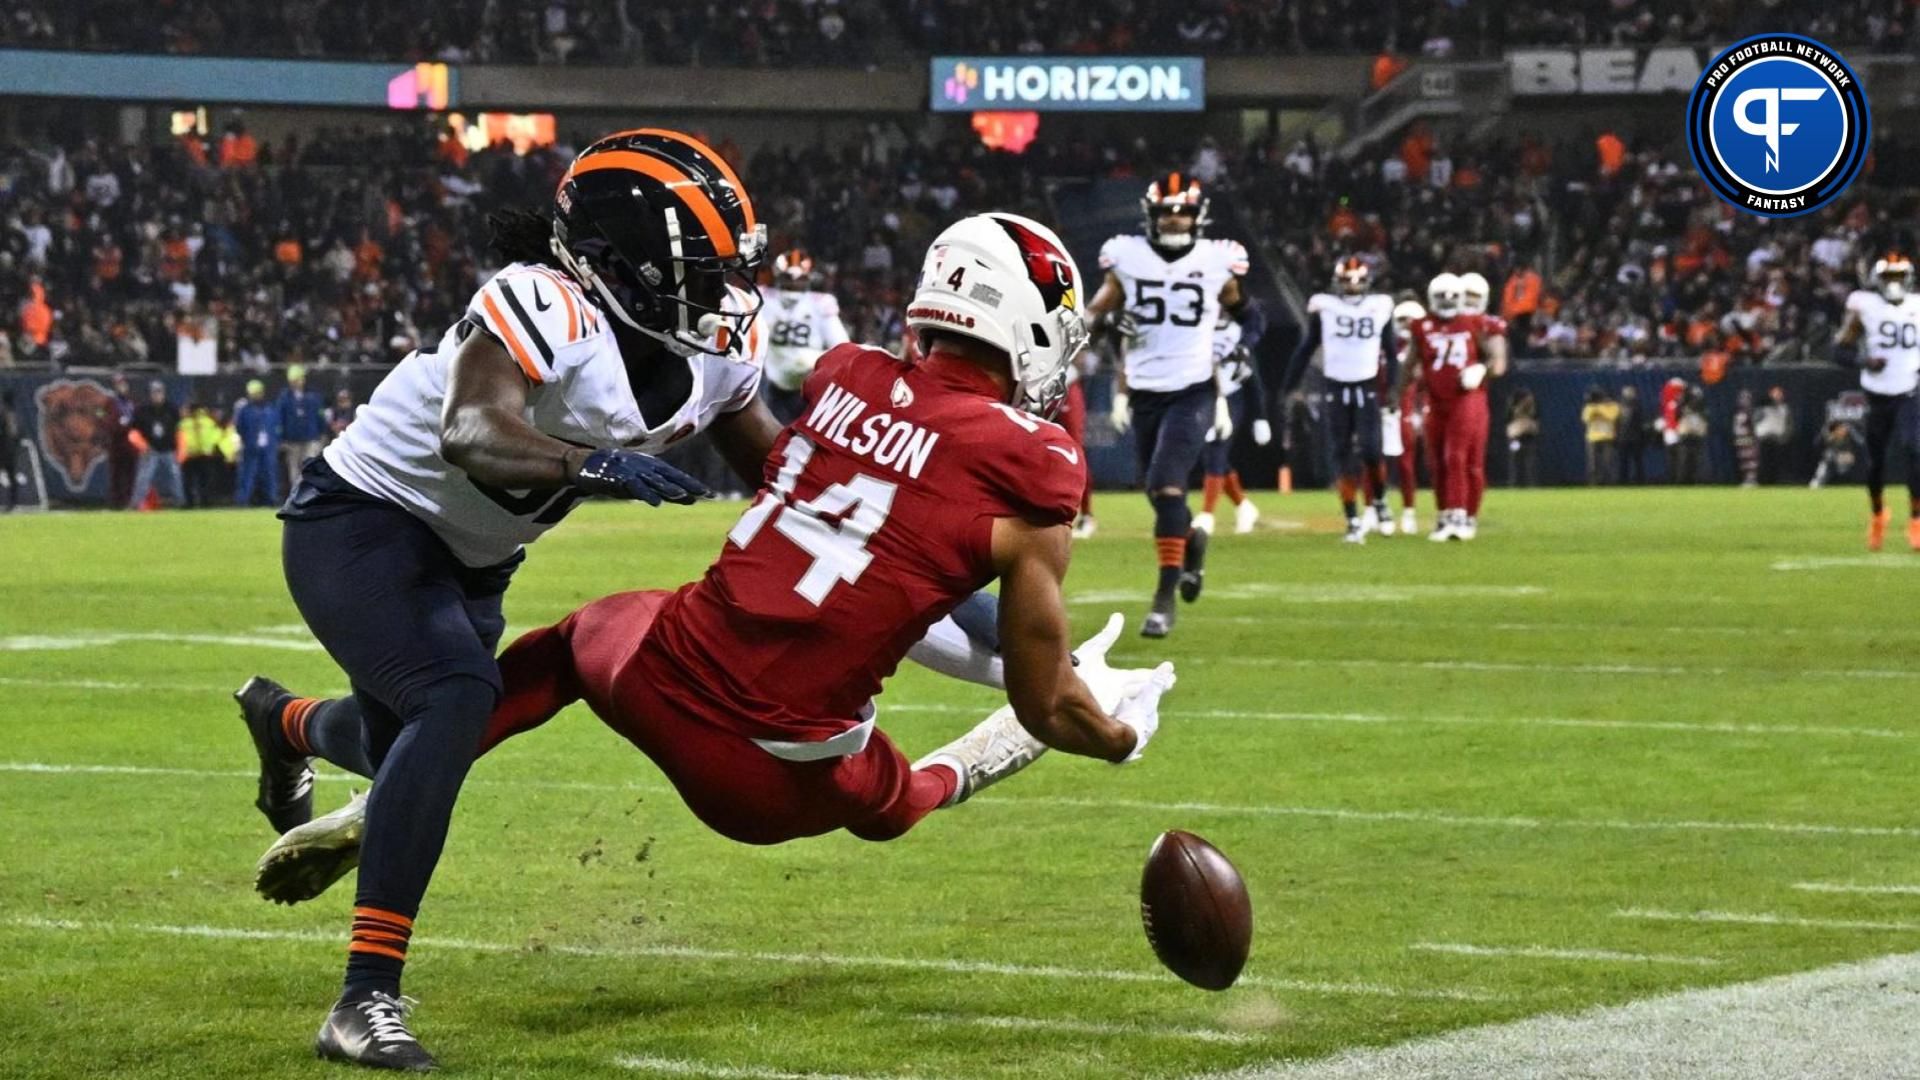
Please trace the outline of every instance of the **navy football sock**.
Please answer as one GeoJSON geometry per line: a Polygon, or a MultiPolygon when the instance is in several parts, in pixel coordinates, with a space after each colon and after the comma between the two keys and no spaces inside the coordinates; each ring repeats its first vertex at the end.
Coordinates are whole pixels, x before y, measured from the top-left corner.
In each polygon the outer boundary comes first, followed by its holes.
{"type": "Polygon", "coordinates": [[[368,735],[362,708],[356,699],[349,697],[319,701],[307,714],[304,721],[304,739],[310,753],[342,769],[360,776],[372,778],[375,771],[368,744],[368,735]]]}
{"type": "Polygon", "coordinates": [[[407,710],[404,727],[382,762],[368,800],[366,834],[362,843],[356,903],[355,934],[346,973],[346,992],[349,996],[375,990],[397,994],[411,925],[443,847],[459,790],[473,761],[498,696],[494,687],[481,679],[462,675],[438,681],[412,695],[420,703],[407,710]]]}

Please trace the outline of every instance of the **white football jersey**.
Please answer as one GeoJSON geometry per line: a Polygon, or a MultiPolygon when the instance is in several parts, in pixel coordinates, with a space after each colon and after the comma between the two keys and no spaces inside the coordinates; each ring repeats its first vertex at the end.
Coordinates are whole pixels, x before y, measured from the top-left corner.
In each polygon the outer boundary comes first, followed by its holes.
{"type": "Polygon", "coordinates": [[[1237,360],[1229,359],[1242,340],[1243,330],[1238,322],[1229,318],[1220,321],[1216,328],[1213,345],[1213,353],[1218,370],[1217,381],[1222,394],[1230,395],[1240,390],[1253,374],[1250,360],[1237,360]]]}
{"type": "Polygon", "coordinates": [[[828,349],[849,342],[849,336],[841,316],[837,298],[830,293],[779,289],[763,291],[764,304],[758,323],[765,325],[767,342],[767,378],[781,391],[795,392],[799,391],[820,355],[828,349]]]}
{"type": "Polygon", "coordinates": [[[1387,294],[1341,295],[1318,293],[1310,297],[1307,308],[1309,315],[1319,320],[1324,374],[1327,379],[1347,383],[1372,381],[1377,377],[1383,356],[1383,336],[1391,325],[1394,302],[1387,294]]]}
{"type": "Polygon", "coordinates": [[[1246,248],[1235,240],[1199,238],[1184,254],[1170,260],[1158,253],[1143,235],[1115,235],[1102,246],[1099,259],[1102,268],[1115,274],[1124,290],[1124,307],[1132,314],[1140,330],[1125,352],[1124,367],[1129,390],[1176,391],[1213,378],[1215,326],[1220,312],[1220,294],[1228,281],[1247,272],[1249,264],[1246,248]]]}
{"type": "Polygon", "coordinates": [[[1862,387],[1871,392],[1886,395],[1912,394],[1920,383],[1920,297],[1910,293],[1897,304],[1890,302],[1877,291],[1857,290],[1849,295],[1845,307],[1862,322],[1861,354],[1886,361],[1885,367],[1876,372],[1862,369],[1860,379],[1862,387]]]}
{"type": "MultiPolygon", "coordinates": [[[[703,354],[687,359],[693,378],[691,394],[673,415],[651,422],[641,414],[607,316],[595,309],[570,277],[542,266],[515,262],[499,272],[475,294],[465,315],[501,341],[530,382],[526,420],[541,432],[567,442],[594,447],[624,446],[655,454],[705,428],[720,414],[737,410],[754,400],[761,369],[748,354],[733,358],[703,354]]],[[[323,456],[336,473],[359,489],[403,507],[430,525],[464,564],[477,567],[499,563],[558,523],[581,497],[572,488],[514,491],[480,485],[441,457],[441,419],[451,360],[471,327],[454,326],[433,346],[410,353],[380,384],[341,437],[326,448],[323,456]]]]}

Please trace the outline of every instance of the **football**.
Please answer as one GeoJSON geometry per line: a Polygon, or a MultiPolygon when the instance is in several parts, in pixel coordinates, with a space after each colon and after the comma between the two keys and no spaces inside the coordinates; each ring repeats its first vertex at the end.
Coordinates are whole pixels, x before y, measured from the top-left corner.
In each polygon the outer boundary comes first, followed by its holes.
{"type": "Polygon", "coordinates": [[[1225,990],[1237,980],[1249,955],[1253,925],[1250,900],[1243,878],[1226,856],[1204,839],[1185,831],[1173,830],[1159,835],[1149,852],[1141,879],[1141,913],[1146,936],[1156,956],[1167,968],[1194,986],[1213,991],[1225,990]]]}

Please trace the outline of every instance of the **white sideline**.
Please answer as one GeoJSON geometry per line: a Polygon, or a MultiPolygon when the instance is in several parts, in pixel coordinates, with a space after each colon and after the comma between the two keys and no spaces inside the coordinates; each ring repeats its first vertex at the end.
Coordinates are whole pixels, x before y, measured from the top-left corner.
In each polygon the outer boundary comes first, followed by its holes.
{"type": "Polygon", "coordinates": [[[1489,946],[1450,942],[1419,942],[1407,947],[1413,951],[1478,957],[1659,964],[1705,967],[1721,965],[1724,961],[1711,957],[1624,952],[1604,949],[1572,949],[1537,946],[1489,946]]]}
{"type": "MultiPolygon", "coordinates": [[[[1753,821],[1651,820],[1646,821],[1477,815],[1417,810],[1367,810],[1333,807],[1175,802],[1059,796],[988,795],[969,801],[973,805],[1002,807],[1045,806],[1227,816],[1296,817],[1365,822],[1403,823],[1472,828],[1559,829],[1641,832],[1743,832],[1835,836],[1888,837],[1920,837],[1920,827],[1753,821]]],[[[0,762],[0,773],[153,775],[216,778],[253,778],[258,774],[243,770],[201,770],[153,766],[16,762],[0,762]]],[[[606,792],[665,791],[664,784],[492,779],[482,777],[466,781],[471,786],[606,792]]],[[[364,779],[338,772],[316,772],[319,781],[364,783],[364,779]]]]}
{"type": "Polygon", "coordinates": [[[1208,1074],[1194,1080],[1485,1080],[1504,1077],[1537,1080],[1863,1080],[1867,1078],[1912,1078],[1920,1074],[1912,1036],[1920,1027],[1920,954],[1904,954],[1710,989],[1691,990],[1567,1015],[1548,1015],[1450,1032],[1387,1047],[1353,1049],[1319,1061],[1279,1062],[1208,1074]]]}
{"type": "Polygon", "coordinates": [[[1875,895],[1920,895],[1920,885],[1906,884],[1889,884],[1879,885],[1848,883],[1814,882],[1799,882],[1792,885],[1793,889],[1810,892],[1875,895]]]}
{"type": "Polygon", "coordinates": [[[666,1075],[699,1077],[711,1080],[913,1080],[925,1074],[852,1074],[787,1071],[763,1066],[735,1066],[695,1060],[642,1055],[622,1055],[613,1059],[613,1064],[626,1069],[666,1075]]]}
{"type": "MultiPolygon", "coordinates": [[[[671,945],[615,947],[487,942],[453,938],[418,937],[412,943],[440,949],[494,953],[538,952],[578,957],[743,962],[776,965],[934,971],[953,974],[1134,983],[1178,984],[1176,977],[1165,971],[1087,968],[869,954],[805,953],[733,950],[671,945]]],[[[0,925],[43,931],[127,933],[226,940],[321,942],[338,943],[339,934],[308,930],[279,930],[216,926],[93,922],[27,916],[5,919],[0,925]]],[[[1316,994],[1371,996],[1417,1000],[1470,1001],[1502,1001],[1505,996],[1471,989],[1400,987],[1366,983],[1340,983],[1243,975],[1237,985],[1316,994]]]]}
{"type": "Polygon", "coordinates": [[[1685,912],[1656,909],[1629,908],[1614,911],[1615,918],[1655,921],[1713,923],[1778,926],[1818,929],[1920,932],[1920,922],[1820,918],[1761,912],[1692,911],[1685,912]]]}
{"type": "Polygon", "coordinates": [[[918,1023],[953,1026],[975,1026],[993,1029],[1053,1032],[1076,1035],[1117,1036],[1181,1039],[1224,1044],[1244,1044],[1261,1041],[1261,1037],[1251,1033],[1202,1028],[1186,1028],[1124,1023],[1107,1023],[1061,1019],[998,1015],[978,1016],[936,1013],[906,1015],[904,1019],[918,1023]]]}

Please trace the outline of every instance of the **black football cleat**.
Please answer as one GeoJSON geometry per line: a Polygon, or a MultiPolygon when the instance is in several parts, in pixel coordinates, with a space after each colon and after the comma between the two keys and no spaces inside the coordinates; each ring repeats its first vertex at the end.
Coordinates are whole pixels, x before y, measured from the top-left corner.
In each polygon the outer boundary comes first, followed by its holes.
{"type": "Polygon", "coordinates": [[[307,757],[286,755],[274,745],[272,726],[278,723],[280,710],[292,696],[283,686],[263,676],[251,677],[234,695],[258,755],[260,767],[256,805],[277,832],[286,832],[312,819],[314,773],[307,757]]]}
{"type": "Polygon", "coordinates": [[[1179,580],[1179,592],[1182,599],[1189,603],[1196,601],[1202,592],[1204,580],[1204,565],[1210,533],[1202,529],[1192,529],[1188,535],[1182,570],[1179,580]]]}
{"type": "Polygon", "coordinates": [[[437,1070],[438,1064],[413,1035],[406,1022],[413,1005],[412,999],[375,991],[365,997],[350,999],[344,997],[335,1004],[317,1036],[314,1047],[316,1058],[394,1071],[429,1072],[437,1070]]]}
{"type": "Polygon", "coordinates": [[[1164,638],[1168,636],[1175,622],[1176,610],[1172,592],[1156,593],[1152,608],[1142,625],[1141,636],[1148,638],[1164,638]]]}

